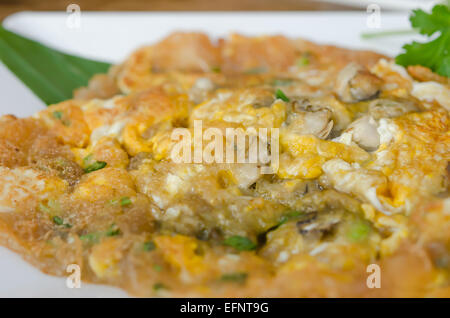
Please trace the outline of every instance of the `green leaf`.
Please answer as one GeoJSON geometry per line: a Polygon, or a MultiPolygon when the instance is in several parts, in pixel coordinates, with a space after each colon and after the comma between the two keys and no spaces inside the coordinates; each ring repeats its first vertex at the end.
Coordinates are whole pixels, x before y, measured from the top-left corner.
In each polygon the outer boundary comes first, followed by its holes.
{"type": "Polygon", "coordinates": [[[425,43],[414,42],[403,46],[404,52],[396,57],[396,63],[403,66],[416,65],[420,65],[428,67],[433,71],[443,76],[450,77],[450,10],[448,6],[444,5],[436,5],[432,10],[431,14],[425,12],[421,10],[415,10],[410,18],[412,25],[421,33],[430,36],[438,32],[440,34],[437,38],[425,43]]]}
{"type": "Polygon", "coordinates": [[[239,236],[230,236],[232,237],[228,237],[224,242],[224,245],[230,246],[240,251],[248,251],[256,249],[257,245],[252,241],[249,239],[245,237],[239,236]]]}
{"type": "Polygon", "coordinates": [[[443,76],[450,77],[450,31],[446,31],[436,39],[427,43],[419,43],[414,41],[412,44],[408,44],[403,47],[405,53],[401,54],[396,57],[396,63],[403,66],[414,65],[421,65],[429,68],[438,74],[443,76]]]}
{"type": "Polygon", "coordinates": [[[432,10],[431,14],[426,13],[422,10],[413,10],[413,14],[410,18],[411,23],[413,27],[418,29],[421,34],[430,35],[434,34],[436,32],[450,28],[450,8],[445,5],[436,5],[432,10]]]}
{"type": "Polygon", "coordinates": [[[107,72],[111,65],[107,63],[91,60],[60,52],[34,41],[7,30],[0,25],[0,60],[27,86],[44,102],[48,105],[56,103],[72,98],[72,94],[74,89],[87,85],[88,81],[94,74],[107,72]]]}

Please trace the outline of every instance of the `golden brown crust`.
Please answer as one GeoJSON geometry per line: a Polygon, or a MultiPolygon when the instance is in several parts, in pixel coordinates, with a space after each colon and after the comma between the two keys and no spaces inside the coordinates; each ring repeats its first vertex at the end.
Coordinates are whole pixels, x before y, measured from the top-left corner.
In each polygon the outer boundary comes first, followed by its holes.
{"type": "Polygon", "coordinates": [[[413,66],[409,66],[408,65],[407,70],[412,77],[417,80],[423,82],[433,81],[444,84],[450,85],[450,79],[446,77],[444,77],[432,72],[429,68],[423,66],[417,65],[413,66]]]}

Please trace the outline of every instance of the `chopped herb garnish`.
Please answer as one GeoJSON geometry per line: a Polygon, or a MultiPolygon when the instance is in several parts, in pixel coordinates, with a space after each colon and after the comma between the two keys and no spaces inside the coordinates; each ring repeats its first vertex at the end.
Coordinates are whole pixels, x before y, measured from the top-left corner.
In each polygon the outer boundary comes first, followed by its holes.
{"type": "Polygon", "coordinates": [[[108,229],[106,232],[95,232],[79,236],[81,240],[86,241],[90,243],[98,243],[102,237],[106,236],[109,237],[120,235],[121,233],[120,229],[114,224],[112,224],[108,229]]]}
{"type": "Polygon", "coordinates": [[[232,273],[221,275],[223,276],[219,279],[224,282],[229,282],[244,283],[248,276],[248,274],[246,273],[241,272],[239,273],[232,273]]]}
{"type": "Polygon", "coordinates": [[[164,289],[168,289],[167,288],[164,284],[160,283],[155,283],[153,286],[153,290],[156,291],[164,289]]]}
{"type": "Polygon", "coordinates": [[[119,203],[120,203],[120,205],[124,207],[132,204],[132,202],[130,198],[128,197],[123,197],[120,199],[115,199],[108,201],[111,203],[109,204],[115,205],[119,203]]]}
{"type": "Polygon", "coordinates": [[[103,161],[96,161],[94,160],[94,156],[92,153],[83,158],[83,164],[86,168],[83,170],[87,173],[93,172],[94,171],[99,170],[103,168],[107,165],[107,163],[103,161]]]}
{"type": "Polygon", "coordinates": [[[347,232],[347,236],[351,241],[356,242],[361,242],[367,239],[370,233],[371,229],[370,225],[367,222],[363,221],[358,221],[353,224],[350,227],[349,231],[347,232]]]}
{"type": "Polygon", "coordinates": [[[56,119],[61,120],[63,116],[63,112],[61,111],[54,111],[52,114],[52,116],[56,119]]]}
{"type": "Polygon", "coordinates": [[[213,66],[212,68],[211,66],[211,71],[215,73],[219,73],[221,72],[221,68],[218,66],[213,66]]]}
{"type": "Polygon", "coordinates": [[[54,223],[58,225],[63,226],[66,228],[71,228],[72,226],[72,225],[65,223],[64,222],[62,218],[58,216],[54,216],[52,219],[54,223]]]}
{"type": "Polygon", "coordinates": [[[231,236],[226,239],[225,238],[224,245],[230,246],[240,251],[248,251],[256,249],[257,245],[252,241],[249,239],[245,237],[239,236],[235,235],[237,236],[231,236]]]}
{"type": "Polygon", "coordinates": [[[63,225],[64,223],[62,219],[62,218],[59,217],[59,216],[55,216],[52,218],[54,223],[58,225],[63,225]]]}
{"type": "Polygon", "coordinates": [[[296,61],[296,65],[299,67],[301,67],[309,65],[310,61],[308,57],[307,56],[303,56],[299,58],[296,61]]]}
{"type": "Polygon", "coordinates": [[[289,99],[282,90],[278,89],[277,90],[275,96],[278,99],[280,99],[284,101],[284,102],[288,102],[290,101],[289,99]]]}
{"type": "Polygon", "coordinates": [[[150,241],[149,242],[145,242],[143,245],[143,247],[144,251],[152,251],[156,249],[156,246],[154,242],[150,241]]]}
{"type": "Polygon", "coordinates": [[[93,232],[95,233],[91,233],[83,235],[80,236],[80,239],[87,242],[92,243],[98,243],[103,235],[104,234],[97,232],[93,232]]]}
{"type": "Polygon", "coordinates": [[[127,206],[132,204],[132,202],[130,198],[128,197],[124,197],[122,198],[121,198],[120,202],[121,206],[127,206]]]}
{"type": "Polygon", "coordinates": [[[161,272],[162,270],[162,266],[161,266],[157,264],[156,263],[153,267],[154,270],[158,272],[161,272]]]}
{"type": "Polygon", "coordinates": [[[61,121],[63,125],[68,126],[70,126],[71,123],[70,120],[65,120],[61,119],[63,118],[63,112],[61,111],[54,111],[52,114],[52,116],[56,119],[60,120],[61,121]]]}
{"type": "Polygon", "coordinates": [[[107,163],[103,161],[97,161],[95,162],[84,169],[85,173],[88,173],[96,171],[104,168],[105,166],[106,168],[107,163]]]}
{"type": "Polygon", "coordinates": [[[120,234],[121,232],[119,228],[118,228],[116,224],[112,224],[108,230],[106,231],[105,235],[110,237],[111,236],[116,236],[120,234]]]}
{"type": "Polygon", "coordinates": [[[281,217],[280,221],[277,226],[278,227],[290,220],[300,216],[304,214],[302,211],[292,211],[286,214],[281,217]]]}

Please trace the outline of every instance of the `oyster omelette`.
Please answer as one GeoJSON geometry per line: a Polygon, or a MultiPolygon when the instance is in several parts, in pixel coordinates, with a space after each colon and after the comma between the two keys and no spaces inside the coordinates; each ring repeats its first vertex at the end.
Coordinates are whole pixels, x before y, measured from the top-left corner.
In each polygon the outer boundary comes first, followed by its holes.
{"type": "Polygon", "coordinates": [[[201,33],[175,33],[156,44],[140,48],[121,64],[111,68],[108,74],[94,76],[88,86],[74,91],[74,99],[53,105],[29,118],[20,118],[10,115],[0,117],[0,243],[17,252],[45,273],[67,277],[67,265],[76,264],[81,268],[82,281],[119,286],[135,296],[292,297],[450,297],[450,200],[449,196],[450,124],[450,81],[421,66],[400,67],[391,58],[372,52],[351,50],[278,36],[248,37],[236,34],[214,41],[201,33]],[[191,129],[198,119],[204,128],[279,128],[279,168],[269,175],[260,173],[260,163],[174,163],[170,155],[175,143],[170,134],[177,128],[191,129]],[[368,282],[370,264],[378,265],[381,285],[371,289],[368,282]]]}

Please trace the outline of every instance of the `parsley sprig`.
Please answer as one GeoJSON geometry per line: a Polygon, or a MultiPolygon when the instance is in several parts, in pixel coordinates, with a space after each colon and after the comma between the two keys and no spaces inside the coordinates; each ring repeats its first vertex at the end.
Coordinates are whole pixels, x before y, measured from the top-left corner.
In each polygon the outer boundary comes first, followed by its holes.
{"type": "Polygon", "coordinates": [[[428,67],[433,71],[443,76],[450,77],[450,8],[445,5],[437,5],[433,8],[431,13],[427,13],[422,10],[414,10],[410,18],[412,26],[418,30],[422,34],[430,37],[438,33],[440,34],[434,39],[424,43],[414,42],[410,44],[406,44],[403,48],[405,52],[396,57],[396,63],[403,66],[414,65],[420,65],[428,67]]]}
{"type": "Polygon", "coordinates": [[[414,33],[419,33],[430,37],[429,42],[418,42],[414,41],[403,46],[404,52],[397,56],[395,60],[397,64],[404,66],[419,65],[430,68],[433,72],[446,77],[450,77],[450,1],[448,5],[441,4],[434,6],[430,14],[420,9],[414,10],[409,19],[413,28],[409,30],[394,30],[372,33],[366,33],[361,36],[366,39],[385,36],[398,35],[414,33]]]}

